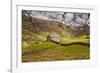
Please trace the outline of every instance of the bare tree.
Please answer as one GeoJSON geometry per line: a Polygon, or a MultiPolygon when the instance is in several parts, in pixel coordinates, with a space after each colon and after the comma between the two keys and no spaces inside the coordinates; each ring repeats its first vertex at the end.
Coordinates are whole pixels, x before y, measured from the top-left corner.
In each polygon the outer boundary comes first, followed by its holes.
{"type": "Polygon", "coordinates": [[[62,20],[61,20],[65,25],[65,15],[68,13],[66,12],[62,13],[64,14],[57,14],[55,18],[56,20],[58,16],[62,16],[62,20]]]}
{"type": "Polygon", "coordinates": [[[66,25],[69,24],[69,26],[75,28],[73,29],[77,29],[72,31],[76,31],[78,35],[79,33],[79,35],[85,32],[89,32],[89,28],[90,20],[89,22],[90,18],[90,14],[88,13],[83,13],[69,12],[55,12],[41,11],[37,11],[27,10],[23,10],[23,14],[28,16],[31,23],[32,23],[35,33],[40,27],[40,25],[36,24],[37,23],[32,20],[33,17],[31,16],[36,16],[41,18],[45,18],[52,21],[59,21],[66,25]],[[82,18],[84,14],[85,18],[82,18]],[[77,28],[75,27],[77,24],[77,28]]]}
{"type": "Polygon", "coordinates": [[[90,14],[88,13],[72,13],[74,14],[73,18],[70,23],[71,23],[70,27],[74,28],[72,29],[73,35],[78,36],[83,35],[84,34],[89,35],[89,31],[90,27],[89,28],[90,20],[89,22],[90,18],[90,14]],[[83,19],[82,17],[84,14],[86,18],[83,19]]]}
{"type": "MultiPolygon", "coordinates": [[[[85,32],[89,31],[90,33],[89,28],[90,20],[89,22],[90,18],[90,14],[88,14],[88,16],[84,24],[83,23],[84,28],[83,32],[85,32]]],[[[87,35],[89,34],[88,32],[87,35]]]]}
{"type": "Polygon", "coordinates": [[[26,13],[28,16],[30,20],[31,24],[32,23],[35,33],[37,30],[37,25],[35,24],[34,23],[32,19],[31,12],[33,11],[29,10],[31,11],[23,10],[23,13],[26,13]]]}

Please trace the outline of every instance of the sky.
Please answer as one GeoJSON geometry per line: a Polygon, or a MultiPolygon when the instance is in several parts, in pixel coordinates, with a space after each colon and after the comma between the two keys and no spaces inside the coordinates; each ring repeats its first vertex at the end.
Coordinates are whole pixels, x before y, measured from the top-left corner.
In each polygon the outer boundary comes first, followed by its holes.
{"type": "MultiPolygon", "coordinates": [[[[86,20],[88,18],[88,14],[90,13],[81,13],[70,12],[66,12],[65,16],[64,14],[64,19],[62,15],[65,13],[63,12],[49,11],[39,11],[31,10],[27,10],[28,14],[29,12],[31,16],[34,17],[43,19],[53,21],[58,21],[64,23],[62,24],[70,25],[74,25],[75,26],[84,24],[86,20]],[[76,18],[74,22],[73,20],[74,16],[74,13],[76,14],[76,18]],[[58,15],[58,16],[57,17],[57,15],[58,15]]],[[[90,22],[90,20],[87,21],[90,22]]]]}

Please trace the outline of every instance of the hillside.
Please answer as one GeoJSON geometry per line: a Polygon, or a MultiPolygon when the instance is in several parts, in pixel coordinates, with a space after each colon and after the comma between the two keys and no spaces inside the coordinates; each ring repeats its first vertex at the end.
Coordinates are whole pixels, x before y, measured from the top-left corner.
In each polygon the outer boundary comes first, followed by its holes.
{"type": "MultiPolygon", "coordinates": [[[[65,60],[77,60],[90,59],[90,44],[89,29],[90,29],[88,25],[80,24],[81,25],[76,25],[77,22],[80,23],[81,21],[75,21],[75,19],[71,21],[75,24],[71,25],[70,23],[64,23],[63,22],[65,22],[65,19],[62,20],[62,22],[62,23],[54,19],[52,17],[57,14],[55,14],[51,12],[46,12],[46,13],[39,11],[39,14],[35,13],[37,12],[34,13],[37,14],[36,18],[33,14],[33,16],[28,12],[33,12],[35,11],[29,11],[25,10],[22,12],[24,12],[22,16],[22,62],[31,62],[48,61],[55,61],[60,60],[58,61],[65,60]],[[49,18],[46,19],[42,18],[46,16],[40,16],[42,12],[44,14],[49,18]],[[46,15],[47,14],[49,15],[46,15]]],[[[69,19],[70,18],[66,18],[66,21],[69,19]]],[[[82,17],[84,14],[81,14],[82,17]]],[[[86,14],[85,15],[85,17],[87,17],[86,14]]],[[[74,15],[76,14],[75,12],[74,15]]],[[[79,14],[81,13],[76,13],[79,14]]],[[[64,14],[66,14],[65,12],[64,14]]],[[[80,19],[82,19],[81,17],[80,19]]],[[[77,18],[76,20],[78,20],[77,18]]],[[[88,15],[89,17],[89,14],[88,15]]]]}
{"type": "Polygon", "coordinates": [[[86,35],[82,35],[78,37],[74,36],[71,35],[76,35],[74,34],[79,33],[80,35],[80,31],[76,31],[72,32],[74,31],[68,26],[56,21],[53,21],[45,20],[33,17],[31,21],[30,21],[29,17],[25,16],[23,16],[22,19],[22,62],[26,62],[47,61],[65,60],[75,60],[90,59],[89,40],[89,38],[85,38],[88,36],[86,35]],[[54,34],[61,36],[60,42],[50,41],[47,40],[48,35],[56,35],[54,34]]]}
{"type": "Polygon", "coordinates": [[[45,20],[33,17],[32,19],[32,23],[30,20],[27,16],[23,16],[22,19],[22,28],[23,26],[22,30],[23,36],[22,34],[23,38],[21,38],[25,41],[29,42],[38,40],[45,41],[47,36],[49,35],[47,34],[58,34],[62,36],[69,34],[67,31],[68,31],[69,27],[59,22],[55,21],[53,21],[45,20]]]}
{"type": "Polygon", "coordinates": [[[23,16],[22,19],[22,23],[23,31],[26,30],[33,31],[34,32],[34,29],[38,29],[35,31],[35,33],[42,32],[52,32],[61,33],[62,31],[66,31],[67,26],[61,23],[62,22],[53,21],[45,20],[33,17],[32,18],[32,23],[27,16],[23,16]],[[36,28],[33,27],[36,26],[36,28]],[[58,29],[59,29],[59,30],[58,31],[58,29]]]}

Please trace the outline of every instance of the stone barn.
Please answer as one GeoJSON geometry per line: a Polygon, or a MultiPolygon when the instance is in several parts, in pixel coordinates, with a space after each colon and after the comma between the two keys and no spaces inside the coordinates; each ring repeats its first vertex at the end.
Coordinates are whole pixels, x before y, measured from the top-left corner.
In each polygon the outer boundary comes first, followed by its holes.
{"type": "Polygon", "coordinates": [[[48,35],[47,37],[47,41],[51,42],[50,41],[60,42],[61,40],[61,36],[59,35],[48,35]]]}

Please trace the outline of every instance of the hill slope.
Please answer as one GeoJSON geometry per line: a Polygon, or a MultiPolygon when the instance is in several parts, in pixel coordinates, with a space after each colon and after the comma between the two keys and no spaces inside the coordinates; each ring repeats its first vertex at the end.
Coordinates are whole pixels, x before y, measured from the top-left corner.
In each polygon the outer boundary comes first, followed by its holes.
{"type": "Polygon", "coordinates": [[[30,20],[27,16],[23,16],[22,19],[22,34],[23,32],[22,39],[25,41],[30,41],[28,42],[35,40],[46,40],[46,38],[48,35],[49,34],[58,34],[62,36],[68,34],[67,30],[68,32],[67,28],[69,27],[59,22],[55,21],[53,21],[45,20],[33,17],[32,19],[32,23],[30,20]]]}
{"type": "Polygon", "coordinates": [[[42,32],[53,32],[62,33],[60,32],[65,31],[67,26],[59,22],[55,21],[53,21],[45,20],[33,17],[32,19],[32,23],[27,16],[23,16],[22,19],[22,24],[23,30],[27,30],[32,31],[34,32],[34,29],[37,29],[35,32],[35,33],[42,32]],[[34,28],[34,24],[36,27],[34,28]],[[58,29],[59,29],[59,30],[58,31],[58,29]]]}

